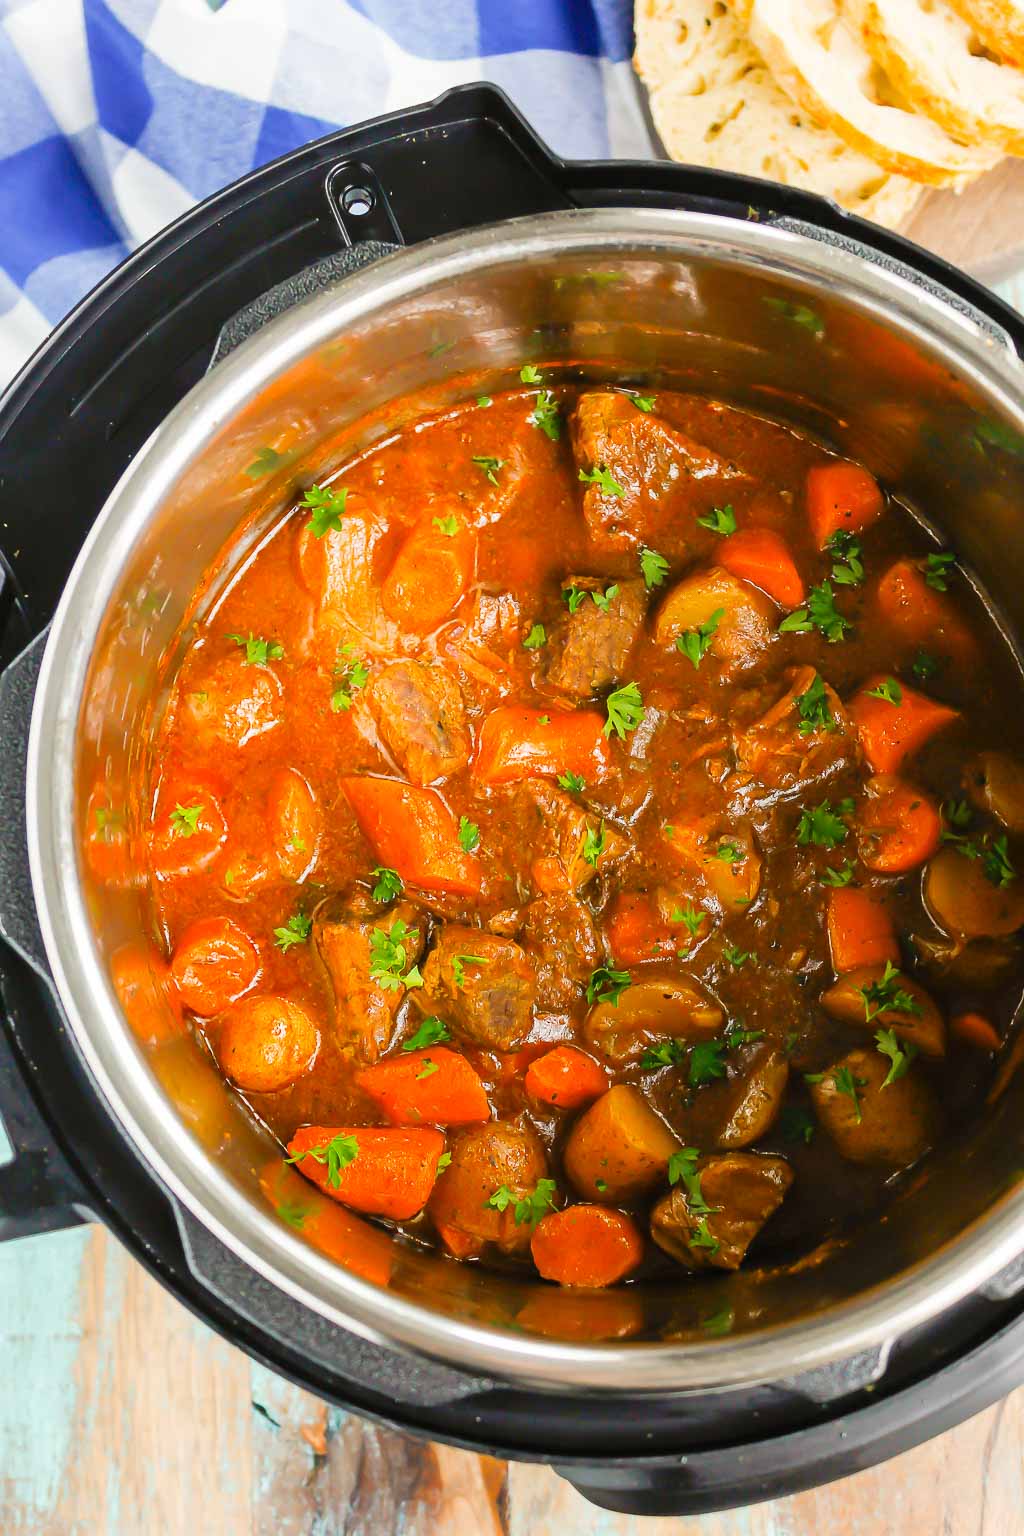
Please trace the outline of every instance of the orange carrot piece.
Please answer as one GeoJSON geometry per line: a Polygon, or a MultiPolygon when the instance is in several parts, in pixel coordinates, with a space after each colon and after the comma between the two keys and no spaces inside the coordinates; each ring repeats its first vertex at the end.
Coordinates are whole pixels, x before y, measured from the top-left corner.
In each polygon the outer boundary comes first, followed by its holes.
{"type": "Polygon", "coordinates": [[[230,918],[211,917],[198,920],[189,926],[176,945],[171,963],[171,973],[180,998],[186,1007],[201,1017],[211,1017],[221,1012],[243,995],[255,981],[261,969],[259,950],[249,934],[230,918]]]}
{"type": "Polygon", "coordinates": [[[736,577],[759,587],[783,607],[794,608],[805,602],[805,586],[786,543],[776,531],[766,528],[751,528],[741,530],[722,541],[719,557],[721,565],[736,577]]]}
{"type": "Polygon", "coordinates": [[[888,911],[875,897],[856,887],[841,887],[829,890],[827,916],[828,933],[833,967],[838,976],[867,965],[881,965],[888,960],[896,964],[901,957],[892,919],[888,911]]]}
{"type": "Polygon", "coordinates": [[[873,777],[866,786],[868,798],[858,816],[858,850],[861,861],[872,871],[893,874],[906,872],[924,863],[940,847],[942,828],[940,810],[934,800],[911,783],[887,774],[873,777]]]}
{"type": "Polygon", "coordinates": [[[678,930],[674,934],[671,926],[661,919],[651,898],[640,892],[623,891],[616,896],[610,908],[606,929],[607,940],[614,960],[621,965],[631,965],[658,958],[673,957],[682,944],[678,930]]]}
{"type": "Polygon", "coordinates": [[[996,1052],[1002,1044],[1001,1038],[992,1023],[984,1016],[976,1012],[964,1012],[953,1017],[950,1021],[951,1032],[965,1042],[985,1051],[996,1052]]]}
{"type": "Polygon", "coordinates": [[[361,830],[381,864],[394,868],[405,882],[427,891],[445,891],[462,895],[477,895],[481,885],[481,866],[462,850],[458,837],[458,827],[452,812],[435,789],[417,787],[391,778],[345,777],[340,782],[361,830]]]}
{"type": "Polygon", "coordinates": [[[154,874],[163,878],[190,875],[208,867],[216,857],[227,837],[227,825],[220,806],[219,787],[205,777],[194,775],[163,781],[160,786],[155,813],[149,837],[150,864],[154,874]]]}
{"type": "Polygon", "coordinates": [[[378,1285],[386,1286],[389,1282],[397,1250],[390,1233],[371,1225],[337,1204],[323,1200],[293,1169],[278,1161],[265,1165],[260,1174],[260,1190],[283,1221],[319,1251],[353,1273],[378,1285]]]}
{"type": "Polygon", "coordinates": [[[131,943],[119,947],[110,958],[111,978],[123,1011],[134,1034],[145,1045],[161,1044],[184,1033],[182,1009],[177,993],[171,984],[170,970],[163,958],[149,947],[131,943]]]}
{"type": "Polygon", "coordinates": [[[580,774],[589,785],[604,779],[611,769],[611,752],[603,731],[605,720],[597,711],[555,711],[550,714],[529,708],[502,706],[491,712],[485,720],[480,735],[473,767],[475,776],[487,783],[506,783],[537,776],[555,776],[568,773],[580,774]]]}
{"type": "Polygon", "coordinates": [[[308,874],[316,858],[323,829],[322,813],[306,780],[297,771],[284,767],[275,774],[268,793],[267,814],[273,850],[282,876],[287,880],[299,882],[308,874]]]}
{"type": "Polygon", "coordinates": [[[934,733],[959,718],[959,712],[935,701],[905,685],[901,685],[901,700],[896,704],[871,695],[871,691],[888,680],[883,673],[865,682],[849,703],[849,712],[856,725],[865,757],[875,773],[896,773],[906,757],[921,749],[934,733]]]}
{"type": "Polygon", "coordinates": [[[837,532],[861,532],[875,522],[884,511],[884,500],[879,486],[873,475],[861,465],[838,460],[813,468],[808,472],[805,488],[806,508],[816,546],[824,550],[830,537],[837,532]]]}
{"type": "Polygon", "coordinates": [[[531,1063],[525,1074],[525,1089],[534,1097],[559,1109],[578,1109],[601,1095],[608,1087],[607,1078],[602,1068],[586,1053],[571,1045],[559,1045],[531,1063]]]}
{"type": "Polygon", "coordinates": [[[455,513],[458,527],[451,537],[432,524],[414,530],[401,548],[381,588],[381,602],[386,615],[403,627],[425,635],[449,618],[471,584],[475,567],[476,539],[455,513]]]}
{"type": "Polygon", "coordinates": [[[977,645],[969,628],[963,623],[948,597],[928,586],[923,573],[917,564],[908,558],[891,566],[878,583],[876,598],[882,619],[907,646],[920,646],[940,652],[962,662],[967,662],[977,657],[977,645]]]}
{"type": "Polygon", "coordinates": [[[355,1073],[356,1085],[371,1098],[384,1117],[393,1125],[460,1125],[489,1120],[490,1109],[483,1083],[465,1058],[452,1050],[438,1046],[394,1056],[355,1073]]]}
{"type": "Polygon", "coordinates": [[[578,1204],[545,1216],[538,1224],[531,1241],[532,1258],[541,1276],[565,1286],[602,1287],[614,1284],[633,1270],[643,1256],[643,1240],[635,1222],[622,1212],[595,1205],[578,1204]]]}
{"type": "Polygon", "coordinates": [[[331,1127],[313,1125],[300,1128],[287,1146],[297,1168],[334,1200],[363,1213],[404,1221],[417,1214],[427,1202],[435,1182],[438,1161],[444,1149],[444,1136],[438,1129],[331,1127]],[[345,1138],[348,1145],[355,1144],[356,1156],[335,1172],[335,1182],[331,1182],[326,1147],[337,1138],[345,1138]],[[324,1162],[311,1154],[320,1153],[324,1162]]]}

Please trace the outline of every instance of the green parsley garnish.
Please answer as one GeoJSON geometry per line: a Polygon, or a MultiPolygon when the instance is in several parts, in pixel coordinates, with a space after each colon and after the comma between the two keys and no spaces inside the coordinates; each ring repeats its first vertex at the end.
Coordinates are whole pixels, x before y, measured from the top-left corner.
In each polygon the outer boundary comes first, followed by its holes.
{"type": "Polygon", "coordinates": [[[698,932],[706,917],[706,913],[696,909],[689,903],[685,909],[675,906],[670,916],[670,921],[674,923],[684,923],[692,938],[696,938],[698,932]]]}
{"type": "Polygon", "coordinates": [[[586,597],[587,592],[583,589],[572,586],[563,589],[561,594],[562,598],[567,604],[569,612],[572,616],[576,613],[586,597]]]}
{"type": "Polygon", "coordinates": [[[439,1017],[432,1015],[423,1020],[416,1032],[402,1045],[402,1052],[411,1052],[445,1043],[451,1038],[448,1026],[439,1017]]]}
{"type": "Polygon", "coordinates": [[[558,403],[550,391],[544,389],[538,396],[534,409],[529,418],[532,424],[541,430],[552,441],[559,441],[561,434],[561,422],[558,403]]]}
{"type": "Polygon", "coordinates": [[[520,379],[523,384],[528,385],[537,385],[541,383],[541,375],[537,367],[533,364],[528,363],[523,365],[520,371],[520,379]]]}
{"type": "Polygon", "coordinates": [[[712,1257],[719,1251],[720,1243],[710,1232],[706,1215],[698,1218],[696,1235],[688,1239],[688,1246],[692,1249],[706,1249],[712,1257]]]}
{"type": "Polygon", "coordinates": [[[941,666],[938,659],[923,649],[919,649],[915,657],[911,669],[916,679],[922,683],[926,682],[936,674],[941,666]]]}
{"type": "Polygon", "coordinates": [[[837,1091],[851,1099],[854,1106],[854,1117],[857,1123],[861,1123],[862,1117],[858,1089],[866,1086],[867,1080],[854,1076],[850,1069],[846,1067],[839,1067],[834,1071],[832,1079],[837,1091]]]}
{"type": "Polygon", "coordinates": [[[838,802],[834,809],[830,801],[825,800],[816,808],[802,812],[797,828],[797,842],[804,846],[811,844],[829,849],[833,848],[846,839],[849,830],[842,818],[851,815],[854,807],[853,800],[848,798],[838,802]]]}
{"type": "Polygon", "coordinates": [[[811,588],[807,605],[797,609],[780,623],[779,633],[807,633],[816,627],[827,641],[835,643],[844,639],[846,631],[852,627],[849,621],[837,612],[834,605],[834,595],[831,582],[827,579],[819,585],[811,588]]]}
{"type": "Polygon", "coordinates": [[[682,1147],[670,1155],[667,1173],[670,1186],[682,1181],[685,1187],[687,1207],[692,1214],[706,1216],[721,1208],[713,1208],[708,1205],[701,1189],[701,1175],[696,1166],[701,1154],[698,1148],[682,1147]]]}
{"type": "Polygon", "coordinates": [[[701,1320],[700,1326],[705,1335],[711,1337],[722,1337],[728,1335],[733,1329],[735,1319],[733,1307],[724,1305],[701,1320]]]}
{"type": "Polygon", "coordinates": [[[397,871],[389,867],[377,866],[372,870],[372,874],[377,880],[372,892],[373,899],[380,903],[387,903],[397,898],[403,891],[403,882],[397,871]]]}
{"type": "Polygon", "coordinates": [[[570,793],[583,793],[586,788],[586,782],[579,774],[568,772],[557,776],[557,783],[564,790],[570,793]]]}
{"type": "Polygon", "coordinates": [[[496,457],[487,455],[473,455],[472,462],[480,468],[488,482],[496,486],[498,482],[497,475],[503,466],[505,461],[496,457]]]}
{"type": "Polygon", "coordinates": [[[460,816],[458,833],[459,841],[463,851],[468,853],[472,852],[478,847],[480,840],[480,833],[478,825],[469,820],[466,815],[460,816]]]}
{"type": "Polygon", "coordinates": [[[775,311],[784,318],[800,326],[818,339],[825,334],[824,322],[815,310],[806,305],[786,299],[769,296],[764,296],[763,301],[767,307],[775,311]]]}
{"type": "Polygon", "coordinates": [[[345,512],[349,490],[346,486],[335,490],[313,484],[304,494],[301,506],[311,511],[311,518],[306,527],[320,540],[330,531],[338,531],[341,526],[341,519],[345,512]]]}
{"type": "Polygon", "coordinates": [[[631,986],[631,976],[629,971],[611,966],[600,966],[592,974],[586,988],[586,996],[588,1004],[602,1003],[617,1006],[622,993],[631,986]]]}
{"type": "Polygon", "coordinates": [[[358,1143],[355,1135],[340,1133],[320,1147],[313,1147],[285,1159],[286,1163],[298,1163],[308,1156],[321,1165],[326,1164],[328,1185],[339,1188],[341,1172],[355,1160],[358,1154],[358,1143]]]}
{"type": "Polygon", "coordinates": [[[821,872],[820,879],[822,883],[833,888],[841,888],[847,886],[851,883],[854,872],[854,864],[848,860],[838,867],[827,867],[821,872]]]}
{"type": "Polygon", "coordinates": [[[814,678],[806,691],[795,699],[795,704],[801,718],[798,730],[801,735],[808,735],[820,730],[834,732],[838,727],[831,710],[823,680],[817,672],[814,678]]]}
{"type": "Polygon", "coordinates": [[[333,673],[337,685],[331,695],[330,704],[331,710],[336,713],[350,710],[352,705],[352,695],[364,687],[369,677],[369,667],[365,662],[351,659],[354,648],[351,644],[345,644],[338,648],[338,660],[333,673]]]}
{"type": "Polygon", "coordinates": [[[446,516],[437,516],[433,517],[432,522],[433,526],[438,529],[441,533],[448,537],[454,537],[458,531],[459,527],[459,522],[456,516],[452,515],[446,516]]]}
{"type": "Polygon", "coordinates": [[[607,738],[614,734],[622,739],[639,725],[644,713],[642,697],[636,682],[631,682],[609,694],[606,703],[607,720],[602,732],[607,738]]]}
{"type": "Polygon", "coordinates": [[[523,642],[523,647],[529,650],[537,649],[546,644],[547,638],[545,626],[535,622],[523,642]]]}
{"type": "Polygon", "coordinates": [[[597,829],[588,826],[584,840],[582,854],[585,862],[596,868],[600,855],[605,851],[607,842],[604,820],[602,818],[597,829]]]}
{"type": "Polygon", "coordinates": [[[798,1106],[788,1106],[783,1109],[780,1119],[780,1129],[784,1140],[792,1142],[802,1141],[807,1144],[812,1140],[815,1129],[815,1123],[808,1111],[798,1106]]]}
{"type": "Polygon", "coordinates": [[[868,696],[877,698],[896,706],[900,705],[902,701],[902,688],[895,678],[889,677],[884,679],[874,688],[867,690],[868,696]]]}
{"type": "Polygon", "coordinates": [[[619,498],[625,498],[625,488],[616,481],[606,466],[601,465],[590,471],[579,468],[578,477],[581,482],[598,485],[602,494],[619,498]]]}
{"type": "Polygon", "coordinates": [[[306,1218],[310,1213],[308,1208],[299,1202],[283,1202],[276,1207],[276,1213],[285,1223],[297,1230],[303,1229],[306,1218]]]}
{"type": "Polygon", "coordinates": [[[493,404],[493,398],[488,395],[481,395],[476,397],[476,404],[478,408],[490,408],[493,404]]]}
{"type": "Polygon", "coordinates": [[[630,393],[628,397],[636,408],[644,413],[650,413],[655,409],[656,397],[630,393]]]}
{"type": "Polygon", "coordinates": [[[973,812],[971,806],[964,800],[955,801],[951,800],[945,802],[942,807],[943,819],[951,826],[959,829],[963,829],[970,825],[973,819],[973,812]]]}
{"type": "Polygon", "coordinates": [[[910,1014],[921,1014],[921,1006],[911,994],[898,986],[900,971],[887,960],[882,976],[878,981],[857,989],[865,1005],[865,1022],[870,1024],[877,1015],[890,1012],[910,1014]]]}
{"type": "Polygon", "coordinates": [[[282,659],[285,650],[281,644],[256,636],[251,633],[247,636],[233,633],[225,637],[246,650],[244,665],[265,665],[268,661],[282,659]]]}
{"type": "Polygon", "coordinates": [[[425,1058],[421,1068],[416,1074],[416,1079],[420,1080],[436,1073],[439,1069],[438,1065],[429,1058],[425,1058]]]}
{"type": "Polygon", "coordinates": [[[855,534],[843,531],[837,531],[830,536],[826,546],[837,562],[832,567],[831,577],[837,584],[853,586],[858,584],[863,580],[865,573],[860,542],[855,534]]]}
{"type": "Polygon", "coordinates": [[[370,936],[370,978],[385,990],[399,991],[403,985],[407,988],[421,987],[424,981],[416,964],[408,968],[410,952],[419,944],[419,931],[411,928],[401,919],[396,918],[389,930],[375,926],[370,936]]]}
{"type": "Polygon", "coordinates": [[[663,584],[669,569],[669,561],[659,553],[648,548],[641,549],[639,558],[641,571],[647,589],[651,590],[663,584]]]}
{"type": "Polygon", "coordinates": [[[925,581],[927,585],[940,592],[946,592],[948,588],[948,578],[951,568],[955,565],[956,559],[955,555],[949,552],[928,554],[925,564],[925,581]]]}
{"type": "Polygon", "coordinates": [[[171,829],[174,836],[191,837],[199,830],[198,822],[204,808],[202,804],[186,807],[179,804],[175,805],[170,816],[171,829]]]}
{"type": "Polygon", "coordinates": [[[275,944],[282,952],[286,953],[294,946],[308,941],[311,930],[311,918],[302,912],[297,912],[288,918],[285,925],[273,929],[275,944]]]}
{"type": "Polygon", "coordinates": [[[487,957],[469,954],[461,954],[452,956],[452,973],[455,986],[459,989],[464,989],[466,983],[465,968],[466,964],[488,965],[487,957]]]}
{"type": "Polygon", "coordinates": [[[691,1086],[698,1087],[726,1075],[726,1067],[723,1058],[728,1047],[725,1040],[712,1040],[697,1043],[691,1050],[689,1069],[689,1082],[691,1086]]]}
{"type": "Polygon", "coordinates": [[[743,1019],[739,1019],[734,1023],[728,1026],[725,1033],[725,1040],[727,1048],[731,1050],[746,1044],[755,1042],[763,1037],[765,1030],[757,1029],[753,1030],[745,1028],[743,1019]]]}
{"type": "Polygon", "coordinates": [[[528,1224],[533,1229],[546,1212],[554,1208],[553,1198],[557,1188],[555,1180],[547,1178],[538,1180],[533,1190],[524,1197],[517,1199],[507,1185],[500,1185],[485,1203],[503,1213],[511,1204],[516,1225],[528,1224]]]}
{"type": "Polygon", "coordinates": [[[620,590],[618,584],[611,584],[602,592],[593,589],[590,594],[595,604],[601,612],[605,613],[609,611],[611,602],[618,596],[620,590]]]}
{"type": "Polygon", "coordinates": [[[737,526],[733,506],[729,504],[720,508],[714,507],[709,514],[698,516],[696,521],[700,525],[723,537],[727,537],[735,533],[737,526]]]}
{"type": "Polygon", "coordinates": [[[595,1188],[599,1193],[603,1193],[607,1191],[607,1181],[598,1177],[595,1181],[595,1188]]]}
{"type": "Polygon", "coordinates": [[[245,469],[244,473],[251,479],[260,479],[275,473],[292,462],[296,453],[292,450],[282,452],[269,445],[263,445],[257,449],[255,458],[245,469]]]}
{"type": "Polygon", "coordinates": [[[746,855],[737,843],[723,838],[709,857],[731,865],[741,864],[746,861],[746,855]]]}
{"type": "Polygon", "coordinates": [[[746,962],[752,958],[751,952],[745,952],[741,950],[736,945],[726,945],[723,951],[723,957],[729,965],[737,969],[742,967],[746,962]]]}
{"type": "Polygon", "coordinates": [[[981,855],[983,871],[992,884],[1005,888],[1016,879],[1017,873],[1009,855],[1007,839],[1005,835],[994,839],[983,850],[981,855]]]}
{"type": "Polygon", "coordinates": [[[890,1067],[887,1075],[882,1084],[883,1089],[905,1075],[919,1049],[911,1042],[900,1042],[893,1029],[879,1029],[875,1034],[877,1050],[890,1059],[890,1067]]]}
{"type": "Polygon", "coordinates": [[[701,661],[708,650],[726,610],[721,608],[714,611],[705,622],[696,629],[687,631],[677,637],[675,643],[677,649],[690,660],[695,669],[699,668],[701,661]]]}
{"type": "Polygon", "coordinates": [[[672,1037],[661,1041],[645,1050],[639,1064],[642,1071],[655,1071],[665,1067],[681,1065],[686,1057],[686,1046],[672,1037]]]}
{"type": "Polygon", "coordinates": [[[452,1161],[452,1156],[450,1152],[444,1151],[439,1158],[436,1167],[436,1174],[439,1174],[449,1167],[452,1161]]]}

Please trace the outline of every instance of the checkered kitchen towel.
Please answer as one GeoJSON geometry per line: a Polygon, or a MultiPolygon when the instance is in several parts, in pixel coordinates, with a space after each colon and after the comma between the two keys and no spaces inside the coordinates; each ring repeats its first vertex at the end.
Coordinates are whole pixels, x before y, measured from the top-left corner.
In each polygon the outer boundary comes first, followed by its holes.
{"type": "Polygon", "coordinates": [[[272,158],[338,127],[429,99],[453,85],[485,78],[503,87],[554,150],[569,157],[645,156],[652,152],[629,62],[632,45],[631,0],[0,0],[0,386],[80,297],[134,247],[196,202],[272,158]]]}

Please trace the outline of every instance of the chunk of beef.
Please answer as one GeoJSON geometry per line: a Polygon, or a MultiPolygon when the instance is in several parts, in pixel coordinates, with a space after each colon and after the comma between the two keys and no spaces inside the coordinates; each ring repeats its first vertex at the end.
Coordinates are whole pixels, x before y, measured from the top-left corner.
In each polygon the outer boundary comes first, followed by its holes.
{"type": "Polygon", "coordinates": [[[383,910],[374,904],[366,892],[355,892],[346,898],[332,895],[319,904],[313,915],[312,937],[315,952],[327,976],[333,995],[336,1038],[343,1049],[351,1049],[361,1062],[372,1063],[391,1044],[397,1013],[405,994],[405,986],[385,987],[371,977],[371,943],[376,929],[389,936],[400,922],[406,929],[400,941],[404,949],[403,974],[416,965],[424,946],[424,926],[412,904],[403,901],[383,910]]]}
{"type": "Polygon", "coordinates": [[[646,608],[646,590],[642,580],[611,581],[592,577],[568,577],[563,583],[563,593],[583,593],[583,599],[557,623],[551,635],[548,680],[552,686],[579,699],[586,699],[622,680],[626,662],[642,627],[646,608]]]}
{"type": "Polygon", "coordinates": [[[876,1164],[898,1168],[916,1162],[934,1141],[936,1125],[935,1105],[919,1067],[914,1065],[903,1075],[885,1085],[892,1061],[878,1051],[856,1049],[835,1063],[809,1088],[818,1119],[831,1136],[842,1156],[856,1163],[876,1164]]]}
{"type": "Polygon", "coordinates": [[[452,1143],[450,1165],[439,1175],[427,1209],[448,1250],[459,1259],[478,1255],[488,1242],[510,1254],[529,1250],[532,1223],[515,1221],[515,1204],[532,1194],[539,1180],[549,1173],[543,1143],[526,1120],[494,1122],[462,1132],[452,1143]],[[511,1195],[503,1210],[491,1204],[491,1198],[503,1187],[511,1195]]]}
{"type": "Polygon", "coordinates": [[[857,746],[847,713],[835,692],[810,665],[787,668],[780,687],[772,684],[771,696],[766,688],[753,690],[737,702],[737,722],[732,736],[738,772],[749,776],[774,797],[799,795],[809,788],[821,784],[858,760],[857,746]]]}
{"type": "Polygon", "coordinates": [[[457,1033],[483,1048],[503,1052],[513,1051],[524,1043],[531,1025],[536,989],[535,966],[522,948],[512,940],[470,926],[446,925],[441,931],[423,969],[424,987],[417,1000],[447,1018],[457,1033]]]}
{"type": "Polygon", "coordinates": [[[526,817],[525,846],[532,854],[531,875],[537,888],[546,894],[580,889],[598,873],[606,868],[625,851],[626,843],[622,835],[603,821],[601,817],[589,812],[569,795],[546,781],[538,779],[523,784],[520,803],[526,817]],[[584,856],[589,847],[594,854],[593,861],[584,856]]]}
{"type": "Polygon", "coordinates": [[[793,1171],[783,1158],[741,1152],[702,1158],[697,1164],[703,1204],[710,1208],[706,1214],[694,1209],[697,1202],[682,1183],[659,1200],[651,1212],[651,1236],[660,1247],[688,1269],[738,1269],[752,1241],[781,1204],[793,1180],[793,1171]]]}
{"type": "Polygon", "coordinates": [[[572,1008],[582,997],[584,983],[599,963],[601,950],[593,918],[581,901],[573,893],[562,892],[539,897],[527,907],[524,914],[523,937],[525,945],[536,954],[537,976],[537,1004],[543,1009],[562,1011],[572,1008]]]}
{"type": "MultiPolygon", "coordinates": [[[[572,423],[574,450],[581,469],[606,468],[623,494],[608,493],[596,482],[587,485],[583,501],[584,516],[594,545],[605,550],[619,550],[654,540],[658,528],[666,521],[670,509],[683,509],[689,491],[700,493],[747,479],[739,466],[684,435],[655,415],[638,411],[626,394],[610,392],[592,392],[580,397],[572,423]]],[[[708,503],[705,494],[694,507],[694,511],[708,503]]]]}
{"type": "Polygon", "coordinates": [[[423,786],[456,771],[468,762],[470,746],[462,696],[457,684],[445,668],[405,658],[390,664],[374,676],[366,696],[382,741],[410,781],[423,786]]]}

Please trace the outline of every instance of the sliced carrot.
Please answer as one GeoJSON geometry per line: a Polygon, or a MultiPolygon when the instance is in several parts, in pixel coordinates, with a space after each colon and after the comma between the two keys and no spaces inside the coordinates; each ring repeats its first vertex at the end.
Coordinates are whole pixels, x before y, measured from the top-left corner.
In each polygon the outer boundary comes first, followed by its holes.
{"type": "Polygon", "coordinates": [[[355,1083],[371,1099],[392,1125],[459,1125],[489,1120],[490,1109],[483,1083],[465,1058],[454,1051],[439,1046],[398,1055],[356,1072],[355,1083]]]}
{"type": "Polygon", "coordinates": [[[878,583],[876,598],[882,619],[907,646],[923,646],[964,662],[977,657],[977,644],[969,628],[961,619],[947,596],[929,586],[921,569],[911,559],[903,559],[891,566],[878,583]]]}
{"type": "Polygon", "coordinates": [[[578,1204],[545,1216],[538,1224],[531,1241],[532,1258],[541,1276],[565,1286],[602,1287],[614,1284],[636,1268],[643,1254],[643,1239],[634,1221],[622,1212],[595,1205],[578,1204]]]}
{"type": "Polygon", "coordinates": [[[1001,1046],[1002,1040],[992,1023],[984,1016],[976,1012],[964,1012],[953,1017],[950,1022],[951,1032],[965,1042],[988,1052],[996,1052],[1001,1046]]]}
{"type": "Polygon", "coordinates": [[[190,875],[208,867],[216,857],[227,837],[227,825],[221,808],[218,788],[205,776],[178,777],[161,782],[149,840],[150,865],[155,875],[162,878],[190,875]]]}
{"type": "Polygon", "coordinates": [[[452,514],[457,521],[456,531],[450,536],[432,523],[414,530],[401,548],[381,588],[381,602],[386,615],[404,628],[420,633],[430,633],[449,617],[472,583],[476,553],[476,539],[457,514],[452,514]]]}
{"type": "Polygon", "coordinates": [[[892,919],[887,909],[879,900],[861,889],[850,886],[830,890],[828,899],[827,924],[833,967],[837,975],[868,965],[881,965],[886,961],[899,962],[900,952],[892,919]]]}
{"type": "Polygon", "coordinates": [[[900,686],[901,697],[898,703],[872,695],[872,691],[892,679],[883,674],[866,681],[850,701],[848,711],[858,730],[861,746],[868,763],[876,773],[896,773],[906,757],[919,751],[936,732],[959,718],[959,712],[936,702],[904,684],[900,686]]]}
{"type": "Polygon", "coordinates": [[[723,540],[720,550],[720,563],[733,575],[758,587],[784,607],[793,608],[805,602],[805,586],[786,543],[778,533],[768,528],[751,528],[742,530],[723,540]]]}
{"type": "Polygon", "coordinates": [[[858,850],[861,861],[871,870],[889,874],[904,873],[924,863],[940,847],[942,827],[939,807],[932,798],[912,784],[893,775],[883,774],[870,779],[866,787],[868,798],[858,814],[858,850]]]}
{"type": "Polygon", "coordinates": [[[319,1251],[354,1274],[385,1287],[390,1279],[396,1253],[395,1245],[390,1234],[369,1224],[336,1203],[325,1200],[290,1167],[276,1161],[265,1166],[260,1175],[260,1189],[280,1218],[319,1251]]]}
{"type": "Polygon", "coordinates": [[[453,1225],[434,1220],[437,1232],[445,1246],[454,1258],[461,1259],[479,1256],[485,1245],[484,1240],[453,1225]]]}
{"type": "Polygon", "coordinates": [[[571,773],[581,776],[590,784],[605,779],[611,767],[611,752],[604,734],[605,719],[596,711],[554,711],[549,713],[527,708],[503,706],[489,713],[483,724],[473,766],[475,776],[487,783],[505,783],[537,776],[555,776],[571,773]]]}
{"type": "Polygon", "coordinates": [[[323,829],[322,813],[306,780],[295,769],[283,768],[275,774],[270,786],[267,802],[267,815],[273,849],[281,874],[287,880],[298,882],[306,877],[316,860],[323,829]]]}
{"type": "Polygon", "coordinates": [[[818,547],[824,549],[832,535],[838,532],[861,532],[875,522],[884,511],[884,499],[876,479],[861,465],[837,460],[808,471],[805,488],[806,507],[813,537],[818,547]]]}
{"type": "Polygon", "coordinates": [[[602,1068],[586,1053],[571,1045],[559,1045],[533,1061],[527,1069],[524,1082],[527,1092],[536,1098],[557,1108],[569,1110],[579,1108],[601,1095],[608,1088],[608,1080],[602,1068]]]}
{"type": "Polygon", "coordinates": [[[391,779],[372,777],[346,777],[340,781],[360,828],[381,864],[395,869],[404,881],[421,889],[465,895],[478,895],[481,884],[480,865],[461,849],[455,817],[437,791],[391,779]]]}
{"type": "Polygon", "coordinates": [[[297,1168],[334,1200],[363,1213],[399,1220],[407,1220],[421,1211],[433,1190],[439,1159],[444,1149],[444,1135],[436,1129],[341,1127],[309,1126],[299,1129],[287,1146],[297,1168]],[[354,1145],[356,1155],[342,1167],[334,1167],[333,1182],[326,1148],[337,1139],[344,1139],[346,1152],[354,1145]]]}
{"type": "Polygon", "coordinates": [[[159,954],[148,946],[129,943],[116,950],[111,957],[111,976],[116,993],[132,1031],[143,1045],[156,1045],[177,1037],[184,1032],[181,1004],[171,982],[169,967],[159,954]]]}
{"type": "Polygon", "coordinates": [[[610,908],[606,926],[606,935],[613,959],[621,965],[631,965],[658,958],[673,957],[681,945],[680,934],[661,918],[652,899],[641,892],[622,891],[616,896],[610,908]]]}
{"type": "Polygon", "coordinates": [[[210,1017],[221,1012],[243,995],[256,979],[261,969],[259,950],[249,934],[230,918],[211,917],[198,920],[187,929],[176,945],[171,963],[171,973],[181,1001],[194,1013],[202,1017],[210,1017]]]}

